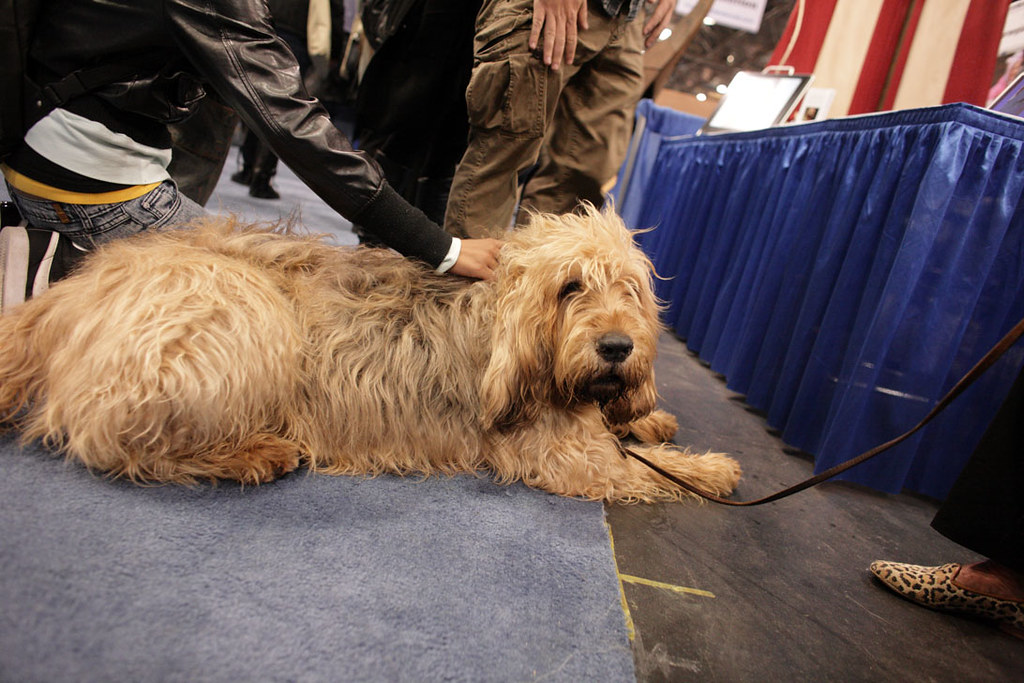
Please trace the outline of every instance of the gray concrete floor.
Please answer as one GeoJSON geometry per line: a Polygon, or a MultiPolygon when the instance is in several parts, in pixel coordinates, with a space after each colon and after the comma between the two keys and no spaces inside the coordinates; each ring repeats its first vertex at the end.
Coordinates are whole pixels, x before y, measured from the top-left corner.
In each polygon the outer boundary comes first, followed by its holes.
{"type": "MultiPolygon", "coordinates": [[[[884,559],[928,565],[978,559],[929,528],[938,503],[915,495],[887,495],[851,483],[828,483],[767,506],[739,508],[697,503],[607,507],[607,514],[634,634],[632,647],[639,681],[1024,681],[1024,643],[984,623],[929,611],[901,599],[877,584],[867,569],[873,560],[884,559]],[[660,585],[636,582],[634,576],[660,585]]],[[[734,498],[747,501],[783,488],[812,475],[811,459],[786,447],[767,427],[762,416],[751,409],[674,336],[666,332],[660,341],[657,375],[663,407],[678,416],[681,426],[675,442],[698,451],[727,451],[741,462],[745,474],[734,498]]]]}

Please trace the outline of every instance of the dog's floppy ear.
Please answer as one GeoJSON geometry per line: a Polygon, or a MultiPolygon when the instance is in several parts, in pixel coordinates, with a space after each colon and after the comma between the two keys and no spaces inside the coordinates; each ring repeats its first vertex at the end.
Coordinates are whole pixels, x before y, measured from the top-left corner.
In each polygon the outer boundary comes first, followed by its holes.
{"type": "Polygon", "coordinates": [[[529,283],[522,277],[523,269],[516,266],[503,252],[503,272],[497,285],[498,289],[491,339],[491,356],[483,375],[480,391],[484,427],[505,431],[534,421],[539,414],[544,398],[541,394],[550,383],[550,378],[544,379],[543,372],[551,365],[550,330],[553,321],[547,319],[547,307],[538,304],[536,297],[529,294],[529,283]]]}

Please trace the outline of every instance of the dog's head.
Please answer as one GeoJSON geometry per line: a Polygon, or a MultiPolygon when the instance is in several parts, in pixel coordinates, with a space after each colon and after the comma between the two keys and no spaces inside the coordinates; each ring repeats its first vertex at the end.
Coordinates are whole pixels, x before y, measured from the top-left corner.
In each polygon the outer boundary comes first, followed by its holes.
{"type": "Polygon", "coordinates": [[[497,300],[491,345],[492,355],[482,382],[484,418],[492,427],[507,428],[535,419],[539,410],[554,407],[570,409],[585,402],[599,405],[610,424],[622,424],[652,411],[656,400],[653,365],[660,326],[658,304],[652,290],[652,264],[638,248],[620,218],[610,209],[601,212],[586,204],[577,215],[533,215],[528,225],[514,233],[503,249],[496,283],[497,300]]]}

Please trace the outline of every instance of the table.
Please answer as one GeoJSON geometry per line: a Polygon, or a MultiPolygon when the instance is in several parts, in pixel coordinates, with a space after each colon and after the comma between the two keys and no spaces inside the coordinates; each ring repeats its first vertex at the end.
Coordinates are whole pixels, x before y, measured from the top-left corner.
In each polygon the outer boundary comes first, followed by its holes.
{"type": "MultiPolygon", "coordinates": [[[[818,472],[910,429],[1024,313],[1024,122],[967,105],[956,104],[745,132],[708,136],[663,134],[648,116],[619,203],[632,228],[656,228],[637,237],[661,276],[656,291],[668,303],[664,319],[688,345],[779,430],[784,441],[813,455],[818,472]]],[[[841,477],[890,493],[907,489],[943,499],[1024,364],[1024,348],[1019,344],[933,423],[906,442],[841,477]]]]}

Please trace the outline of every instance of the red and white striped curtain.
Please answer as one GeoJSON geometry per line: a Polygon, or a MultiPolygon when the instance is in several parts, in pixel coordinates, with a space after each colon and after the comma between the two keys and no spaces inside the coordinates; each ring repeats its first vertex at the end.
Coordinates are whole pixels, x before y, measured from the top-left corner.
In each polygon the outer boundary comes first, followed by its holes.
{"type": "Polygon", "coordinates": [[[815,74],[814,87],[836,89],[830,113],[831,117],[929,106],[962,101],[984,107],[995,67],[998,48],[1010,0],[797,0],[784,33],[769,64],[792,66],[796,72],[815,74]]]}

